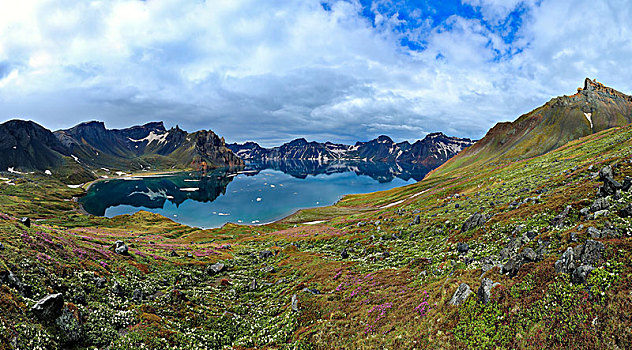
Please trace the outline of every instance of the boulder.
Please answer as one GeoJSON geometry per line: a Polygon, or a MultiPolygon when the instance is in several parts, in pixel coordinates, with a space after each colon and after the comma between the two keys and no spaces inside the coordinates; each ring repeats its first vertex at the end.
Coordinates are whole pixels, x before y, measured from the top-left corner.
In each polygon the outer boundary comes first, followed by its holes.
{"type": "Polygon", "coordinates": [[[580,260],[585,264],[594,265],[600,260],[601,260],[602,254],[605,248],[604,244],[600,242],[592,240],[587,240],[583,246],[581,250],[580,260]]]}
{"type": "Polygon", "coordinates": [[[210,275],[214,275],[224,271],[225,267],[226,266],[222,263],[219,262],[212,265],[207,269],[207,273],[210,275]]]}
{"type": "Polygon", "coordinates": [[[608,165],[608,166],[603,167],[599,172],[599,177],[602,181],[608,178],[612,178],[614,177],[614,173],[611,166],[608,165]]]}
{"type": "Polygon", "coordinates": [[[23,226],[29,227],[31,226],[31,222],[30,218],[26,217],[22,217],[20,220],[21,224],[25,225],[23,226]]]}
{"type": "Polygon", "coordinates": [[[555,227],[562,227],[564,222],[568,216],[570,211],[573,208],[569,205],[567,206],[566,206],[564,210],[554,218],[552,219],[551,224],[555,227]]]}
{"type": "Polygon", "coordinates": [[[128,246],[122,241],[119,240],[115,242],[115,251],[117,254],[124,255],[128,255],[128,246]]]}
{"type": "Polygon", "coordinates": [[[0,250],[5,250],[5,246],[0,242],[0,250]]]}
{"type": "Polygon", "coordinates": [[[622,189],[623,186],[618,182],[612,178],[607,178],[605,179],[604,180],[604,184],[600,187],[599,194],[603,197],[614,195],[616,194],[618,190],[622,189]]]}
{"type": "Polygon", "coordinates": [[[487,220],[486,216],[485,215],[480,213],[481,212],[476,212],[467,219],[462,226],[461,231],[464,232],[471,230],[483,225],[487,220]]]}
{"type": "Polygon", "coordinates": [[[574,283],[581,284],[585,283],[589,274],[594,268],[590,265],[582,265],[578,267],[571,273],[571,281],[574,283]]]}
{"type": "Polygon", "coordinates": [[[41,299],[31,308],[31,312],[41,321],[46,322],[51,322],[61,315],[64,304],[64,299],[61,293],[51,294],[41,299]]]}
{"type": "Polygon", "coordinates": [[[518,256],[514,256],[512,257],[502,266],[501,271],[503,274],[507,274],[511,277],[515,276],[520,268],[524,262],[523,256],[519,255],[518,256]]]}
{"type": "Polygon", "coordinates": [[[610,204],[607,198],[599,198],[594,201],[590,207],[590,212],[595,212],[608,209],[610,206],[610,204]]]}
{"type": "Polygon", "coordinates": [[[626,176],[622,184],[622,190],[627,192],[628,191],[632,188],[632,178],[626,176]]]}
{"type": "Polygon", "coordinates": [[[413,224],[416,225],[420,224],[420,215],[417,215],[414,217],[413,224]]]}
{"type": "Polygon", "coordinates": [[[460,253],[464,254],[468,252],[469,250],[469,246],[467,243],[459,242],[456,247],[457,251],[460,253]]]}
{"type": "Polygon", "coordinates": [[[522,251],[521,256],[525,262],[534,262],[538,260],[538,254],[532,249],[527,247],[522,251]]]}
{"type": "Polygon", "coordinates": [[[575,270],[575,252],[573,248],[569,247],[555,263],[554,267],[557,273],[569,273],[575,270]]]}
{"type": "Polygon", "coordinates": [[[587,233],[591,238],[596,239],[602,238],[602,232],[594,227],[588,227],[587,232],[587,233]]]}
{"type": "Polygon", "coordinates": [[[29,284],[24,283],[14,274],[10,271],[6,270],[4,271],[0,271],[0,282],[1,282],[17,290],[22,296],[27,297],[32,297],[32,288],[29,284]]]}
{"type": "Polygon", "coordinates": [[[469,286],[465,283],[462,283],[457,289],[453,295],[453,296],[449,302],[450,305],[459,305],[462,303],[473,293],[469,286]]]}
{"type": "Polygon", "coordinates": [[[486,278],[485,277],[482,281],[477,293],[478,301],[484,304],[486,304],[489,302],[492,289],[497,286],[501,284],[497,283],[493,283],[490,279],[486,278]]]}
{"type": "Polygon", "coordinates": [[[349,255],[346,248],[344,248],[341,253],[341,255],[340,253],[341,259],[346,259],[350,256],[349,255]]]}
{"type": "Polygon", "coordinates": [[[171,257],[179,257],[178,253],[175,251],[171,251],[169,255],[171,257]]]}

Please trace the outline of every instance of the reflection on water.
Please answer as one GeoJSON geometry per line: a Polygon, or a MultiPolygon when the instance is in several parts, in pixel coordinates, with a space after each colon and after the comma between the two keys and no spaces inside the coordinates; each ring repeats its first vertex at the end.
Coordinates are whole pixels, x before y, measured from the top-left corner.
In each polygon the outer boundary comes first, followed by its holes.
{"type": "Polygon", "coordinates": [[[398,178],[408,181],[412,178],[417,181],[421,180],[432,170],[423,166],[411,164],[396,164],[382,162],[346,161],[321,162],[317,161],[293,160],[257,163],[253,162],[246,165],[249,169],[258,170],[271,169],[278,170],[298,178],[305,178],[310,175],[329,174],[352,172],[358,175],[365,175],[381,183],[391,182],[393,179],[398,178]]]}
{"type": "Polygon", "coordinates": [[[139,210],[146,210],[164,215],[184,224],[201,227],[218,227],[228,222],[254,224],[268,222],[282,218],[301,208],[330,205],[346,194],[365,193],[388,189],[412,183],[423,178],[428,169],[409,166],[380,164],[363,162],[333,162],[327,163],[296,161],[259,164],[247,164],[245,168],[231,169],[218,169],[208,173],[188,172],[160,176],[105,180],[95,183],[80,201],[85,210],[94,215],[111,217],[116,215],[133,213],[139,210]]]}

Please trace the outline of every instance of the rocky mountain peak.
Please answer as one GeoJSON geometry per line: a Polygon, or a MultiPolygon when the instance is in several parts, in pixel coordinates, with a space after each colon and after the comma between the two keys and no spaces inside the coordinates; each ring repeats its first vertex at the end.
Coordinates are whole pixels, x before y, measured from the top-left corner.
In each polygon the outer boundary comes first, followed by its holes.
{"type": "Polygon", "coordinates": [[[303,146],[309,143],[308,142],[305,138],[299,138],[294,140],[293,140],[287,145],[294,147],[299,146],[303,146]]]}
{"type": "Polygon", "coordinates": [[[388,136],[384,135],[381,135],[376,139],[378,143],[387,143],[391,144],[394,143],[392,139],[388,136]]]}

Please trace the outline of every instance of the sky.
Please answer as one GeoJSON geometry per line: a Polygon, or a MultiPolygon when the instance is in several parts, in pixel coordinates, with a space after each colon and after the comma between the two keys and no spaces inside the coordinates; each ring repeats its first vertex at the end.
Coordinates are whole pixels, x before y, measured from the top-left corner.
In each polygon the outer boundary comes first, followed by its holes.
{"type": "Polygon", "coordinates": [[[448,135],[480,139],[496,122],[513,120],[556,96],[573,94],[587,76],[625,93],[632,94],[632,2],[627,0],[407,0],[144,0],[55,0],[0,0],[0,121],[17,118],[33,120],[53,130],[71,127],[85,120],[103,120],[108,128],[121,128],[161,119],[169,127],[177,125],[188,131],[211,129],[230,142],[256,141],[265,146],[274,146],[302,136],[309,140],[353,143],[385,134],[397,141],[422,139],[428,133],[440,131],[448,135]]]}

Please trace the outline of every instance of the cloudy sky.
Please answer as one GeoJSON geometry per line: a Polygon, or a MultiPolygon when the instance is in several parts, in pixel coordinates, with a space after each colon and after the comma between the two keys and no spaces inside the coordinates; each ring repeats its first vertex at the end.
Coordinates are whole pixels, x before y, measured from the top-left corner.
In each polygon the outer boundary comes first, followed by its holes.
{"type": "Polygon", "coordinates": [[[0,121],[16,118],[32,119],[51,129],[67,128],[81,121],[96,119],[105,121],[108,127],[117,128],[162,119],[168,127],[178,124],[186,130],[212,129],[230,141],[256,140],[267,147],[299,137],[322,141],[353,142],[387,134],[397,141],[421,139],[429,132],[440,131],[450,135],[479,138],[496,122],[512,120],[558,95],[573,93],[587,75],[626,93],[632,93],[632,2],[625,0],[441,0],[207,0],[106,0],[0,1],[0,121]]]}

